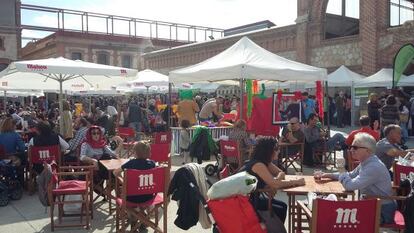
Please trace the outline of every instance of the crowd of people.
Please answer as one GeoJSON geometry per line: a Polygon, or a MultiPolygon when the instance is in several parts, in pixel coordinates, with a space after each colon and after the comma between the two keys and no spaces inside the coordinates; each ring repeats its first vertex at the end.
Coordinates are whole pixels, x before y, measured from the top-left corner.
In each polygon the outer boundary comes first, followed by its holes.
{"type": "MultiPolygon", "coordinates": [[[[92,98],[90,104],[72,98],[62,102],[63,110],[60,115],[57,103],[50,103],[47,109],[38,103],[24,109],[15,104],[10,103],[7,115],[3,117],[0,129],[0,143],[8,154],[13,155],[12,161],[19,167],[19,180],[24,183],[23,170],[27,163],[26,146],[42,146],[59,145],[64,154],[63,162],[79,161],[93,166],[98,170],[93,182],[100,183],[108,177],[107,172],[98,161],[119,157],[115,151],[116,147],[110,144],[111,140],[123,142],[117,137],[116,128],[121,127],[129,127],[135,130],[137,143],[133,146],[133,159],[115,171],[113,175],[120,175],[123,169],[151,169],[157,165],[150,158],[150,148],[147,142],[141,140],[142,134],[168,130],[168,126],[181,126],[179,147],[183,156],[183,164],[189,163],[191,141],[189,127],[205,121],[218,121],[225,113],[238,112],[239,99],[235,96],[230,97],[214,96],[196,96],[192,99],[172,99],[173,106],[166,104],[166,95],[150,95],[148,100],[142,96],[127,98],[122,97],[92,98]]],[[[289,115],[288,123],[279,134],[272,137],[264,137],[252,138],[247,131],[246,120],[237,120],[228,136],[230,140],[239,141],[242,164],[241,169],[256,177],[259,189],[269,187],[274,190],[305,184],[303,179],[288,181],[284,180],[285,172],[278,167],[279,153],[296,154],[300,149],[299,143],[304,143],[304,157],[303,164],[312,167],[318,166],[322,160],[317,158],[316,152],[322,145],[327,151],[342,150],[345,160],[345,168],[337,173],[324,173],[322,177],[339,180],[346,190],[359,190],[362,195],[370,195],[391,196],[392,163],[398,157],[407,157],[414,149],[404,149],[404,141],[408,139],[407,129],[410,115],[414,115],[410,110],[414,100],[407,101],[404,97],[387,96],[381,99],[375,94],[371,94],[368,103],[368,115],[361,116],[359,120],[361,128],[351,132],[347,137],[340,133],[330,136],[320,122],[315,101],[306,92],[302,94],[303,122],[297,116],[289,115]],[[349,156],[361,162],[359,166],[353,170],[349,162],[349,156]],[[295,144],[280,152],[280,143],[295,144]],[[253,146],[253,151],[248,149],[253,146]]],[[[339,128],[348,123],[349,97],[340,91],[329,105],[329,111],[334,113],[339,128]]],[[[382,202],[381,219],[382,223],[391,223],[396,206],[393,201],[382,202]]],[[[280,200],[272,199],[272,209],[283,223],[287,213],[287,205],[280,200]]],[[[253,193],[251,200],[255,207],[261,210],[267,208],[267,201],[270,197],[253,193]]],[[[153,195],[128,197],[129,202],[144,202],[151,199],[153,195]]],[[[43,166],[38,164],[33,168],[39,175],[43,170],[43,166]]],[[[95,192],[103,194],[103,186],[95,185],[95,192]]]]}

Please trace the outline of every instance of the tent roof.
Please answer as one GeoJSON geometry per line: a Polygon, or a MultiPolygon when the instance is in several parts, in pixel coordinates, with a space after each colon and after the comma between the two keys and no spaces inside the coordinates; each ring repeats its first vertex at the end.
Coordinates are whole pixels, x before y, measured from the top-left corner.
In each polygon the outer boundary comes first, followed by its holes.
{"type": "MultiPolygon", "coordinates": [[[[353,87],[385,87],[390,88],[392,87],[393,73],[393,69],[387,68],[383,68],[376,73],[355,83],[353,87]]],[[[414,85],[414,76],[410,76],[408,77],[404,75],[403,74],[400,80],[397,85],[398,86],[410,86],[414,85]]]]}
{"type": "Polygon", "coordinates": [[[202,82],[211,82],[229,80],[240,80],[240,78],[262,80],[288,81],[292,80],[313,81],[326,79],[327,73],[326,69],[315,67],[286,59],[270,52],[262,48],[246,37],[245,36],[232,46],[217,55],[197,64],[184,68],[172,71],[169,74],[172,82],[176,83],[191,82],[189,83],[202,82]]]}
{"type": "Polygon", "coordinates": [[[138,72],[135,80],[128,82],[134,86],[168,86],[169,82],[169,77],[160,73],[154,71],[149,69],[145,69],[145,70],[138,72]]]}
{"type": "Polygon", "coordinates": [[[356,82],[361,80],[362,79],[366,77],[352,71],[345,66],[343,65],[336,70],[328,75],[328,86],[337,87],[347,86],[351,86],[352,82],[356,82]]]}

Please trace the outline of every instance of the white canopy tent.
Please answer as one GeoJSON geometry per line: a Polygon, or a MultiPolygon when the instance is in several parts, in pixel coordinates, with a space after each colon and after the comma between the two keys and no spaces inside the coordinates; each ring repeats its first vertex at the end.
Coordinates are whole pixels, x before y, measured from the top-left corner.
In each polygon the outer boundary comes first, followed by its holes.
{"type": "Polygon", "coordinates": [[[326,69],[315,67],[286,59],[270,52],[262,48],[246,37],[242,37],[239,41],[229,48],[217,55],[197,64],[184,68],[176,70],[170,72],[169,76],[173,83],[181,83],[188,82],[192,83],[201,82],[210,82],[230,80],[250,79],[259,80],[287,81],[292,80],[308,81],[325,80],[327,75],[326,69]]]}
{"type": "MultiPolygon", "coordinates": [[[[342,65],[332,73],[328,74],[328,80],[327,78],[328,86],[331,87],[352,87],[353,84],[361,80],[366,77],[350,70],[346,66],[342,65]]],[[[316,84],[312,83],[308,83],[307,85],[306,83],[306,88],[314,88],[316,84]]]]}
{"type": "Polygon", "coordinates": [[[243,91],[243,81],[247,79],[260,80],[285,81],[293,80],[308,81],[326,80],[327,72],[325,68],[319,68],[293,61],[281,57],[262,48],[246,37],[243,37],[232,46],[217,55],[197,64],[184,68],[172,71],[169,74],[170,80],[174,83],[181,83],[188,82],[192,83],[201,82],[217,82],[229,80],[235,80],[240,82],[240,87],[243,91]]]}
{"type": "MultiPolygon", "coordinates": [[[[376,73],[355,83],[354,87],[357,88],[382,87],[390,88],[392,87],[393,77],[393,69],[387,68],[383,68],[376,73]]],[[[398,86],[413,86],[414,84],[414,76],[408,76],[402,75],[401,79],[400,80],[397,85],[398,86]]]]}
{"type": "Polygon", "coordinates": [[[132,77],[136,75],[137,70],[104,65],[86,62],[78,60],[74,61],[60,57],[58,58],[52,58],[37,60],[21,61],[13,62],[4,70],[0,74],[0,82],[5,82],[13,87],[21,87],[22,90],[29,89],[44,90],[59,90],[59,103],[60,111],[62,111],[63,90],[71,91],[81,89],[78,91],[85,90],[89,90],[92,88],[96,90],[111,90],[113,86],[129,80],[122,77],[132,77]]]}

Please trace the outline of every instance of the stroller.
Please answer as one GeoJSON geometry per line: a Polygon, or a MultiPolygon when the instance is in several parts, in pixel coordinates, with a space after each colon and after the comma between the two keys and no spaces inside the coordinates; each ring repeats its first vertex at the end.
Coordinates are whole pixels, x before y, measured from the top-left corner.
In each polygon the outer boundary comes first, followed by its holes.
{"type": "Polygon", "coordinates": [[[5,160],[0,160],[0,206],[7,206],[10,200],[18,200],[22,198],[23,193],[23,189],[18,179],[17,169],[12,163],[5,160]]]}

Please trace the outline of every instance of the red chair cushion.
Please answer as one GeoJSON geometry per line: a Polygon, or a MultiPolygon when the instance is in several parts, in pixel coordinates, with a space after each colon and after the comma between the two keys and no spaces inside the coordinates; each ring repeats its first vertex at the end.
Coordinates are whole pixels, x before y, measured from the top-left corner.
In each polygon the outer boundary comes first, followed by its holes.
{"type": "Polygon", "coordinates": [[[65,181],[60,181],[57,188],[52,191],[54,195],[55,194],[59,195],[68,194],[81,194],[86,192],[87,190],[87,188],[86,181],[72,180],[69,180],[65,181]]]}
{"type": "Polygon", "coordinates": [[[382,224],[381,227],[388,228],[400,229],[401,230],[405,229],[405,222],[403,214],[399,211],[397,210],[394,215],[394,224],[382,224]]]}
{"type": "MultiPolygon", "coordinates": [[[[163,203],[164,199],[163,198],[163,193],[158,193],[154,198],[146,202],[142,203],[138,203],[130,202],[126,201],[126,206],[130,208],[143,207],[147,207],[153,205],[157,205],[163,203]]],[[[121,198],[117,198],[116,201],[117,205],[121,206],[123,204],[123,200],[121,198]]]]}

